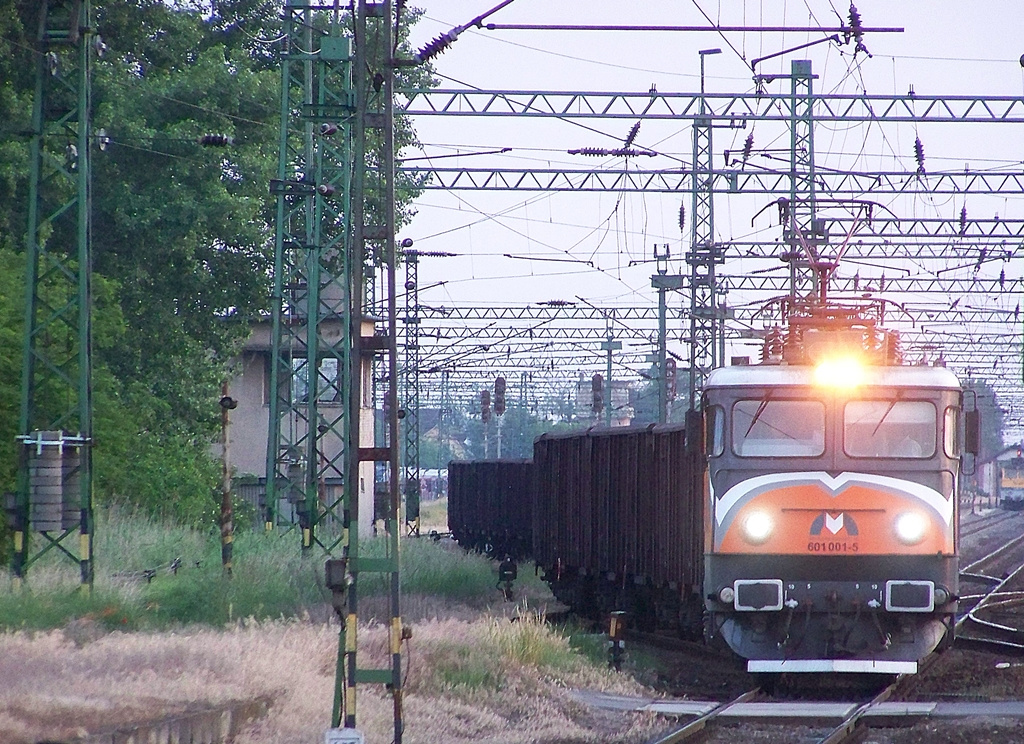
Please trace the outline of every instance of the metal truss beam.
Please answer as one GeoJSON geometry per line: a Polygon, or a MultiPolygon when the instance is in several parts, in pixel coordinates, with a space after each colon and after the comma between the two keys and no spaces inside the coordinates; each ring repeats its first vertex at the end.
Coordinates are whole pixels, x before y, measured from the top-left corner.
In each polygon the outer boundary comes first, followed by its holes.
{"type": "MultiPolygon", "coordinates": [[[[426,190],[465,191],[679,193],[692,192],[692,174],[688,168],[678,168],[649,170],[635,168],[631,162],[630,169],[536,168],[483,167],[461,168],[402,166],[402,174],[423,184],[426,190]]],[[[1024,191],[1024,171],[937,171],[920,174],[905,171],[869,172],[831,172],[820,169],[815,174],[819,194],[824,197],[862,197],[900,195],[942,195],[973,194],[1018,195],[1024,191]]],[[[708,177],[714,194],[739,194],[789,195],[790,175],[783,170],[758,170],[714,169],[708,177]]]]}
{"type": "MultiPolygon", "coordinates": [[[[702,96],[698,93],[644,92],[594,92],[432,89],[406,89],[399,91],[398,109],[401,113],[418,116],[439,115],[461,117],[507,116],[570,119],[661,119],[680,120],[701,118],[700,105],[702,96]]],[[[815,95],[815,120],[823,122],[933,122],[1024,123],[1024,96],[956,96],[837,94],[815,95]]],[[[790,121],[790,94],[760,90],[752,93],[716,93],[706,95],[708,109],[712,118],[737,121],[790,121]]]]}
{"type": "MultiPolygon", "coordinates": [[[[890,294],[894,296],[906,293],[931,293],[949,295],[967,295],[988,294],[1018,295],[1024,288],[1024,279],[996,279],[981,277],[968,278],[892,276],[876,275],[877,276],[841,277],[833,278],[832,289],[834,294],[848,294],[873,292],[890,294]]],[[[784,276],[730,274],[723,277],[723,283],[728,291],[751,290],[773,292],[789,292],[789,278],[784,276]]]]}

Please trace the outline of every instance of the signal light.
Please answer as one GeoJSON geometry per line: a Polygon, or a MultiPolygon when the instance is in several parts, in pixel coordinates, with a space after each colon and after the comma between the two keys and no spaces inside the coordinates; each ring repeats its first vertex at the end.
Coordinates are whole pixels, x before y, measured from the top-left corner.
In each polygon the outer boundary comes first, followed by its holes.
{"type": "Polygon", "coordinates": [[[485,389],[486,390],[481,391],[481,418],[483,423],[485,424],[489,422],[491,417],[491,406],[490,408],[491,400],[490,391],[485,389]]]}
{"type": "Polygon", "coordinates": [[[600,413],[604,408],[604,401],[603,378],[600,373],[595,373],[592,378],[592,406],[594,413],[600,413]]]}
{"type": "Polygon", "coordinates": [[[666,391],[668,400],[674,400],[677,393],[677,374],[676,361],[672,358],[667,358],[665,364],[666,391]]]}
{"type": "Polygon", "coordinates": [[[234,139],[230,135],[209,133],[202,135],[199,139],[199,145],[206,147],[220,147],[229,146],[234,144],[234,139]]]}
{"type": "Polygon", "coordinates": [[[497,416],[502,416],[506,409],[506,381],[504,377],[498,376],[495,380],[494,391],[495,389],[494,402],[494,411],[497,416]]]}

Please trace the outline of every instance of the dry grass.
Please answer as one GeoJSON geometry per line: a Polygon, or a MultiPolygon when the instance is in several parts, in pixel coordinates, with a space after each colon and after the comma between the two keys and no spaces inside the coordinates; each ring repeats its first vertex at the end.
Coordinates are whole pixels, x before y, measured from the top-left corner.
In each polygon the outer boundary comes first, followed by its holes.
{"type": "MultiPolygon", "coordinates": [[[[29,744],[44,738],[66,738],[171,713],[267,696],[275,700],[268,715],[240,736],[238,744],[305,744],[321,740],[330,716],[338,626],[295,620],[239,624],[223,630],[201,629],[150,634],[98,633],[94,639],[80,627],[42,633],[13,632],[0,636],[0,738],[4,744],[29,744]]],[[[481,614],[475,619],[433,619],[417,623],[406,653],[405,741],[409,744],[432,742],[570,743],[639,742],[651,735],[651,717],[595,713],[570,700],[568,690],[575,687],[630,694],[643,694],[629,678],[590,666],[569,651],[567,641],[531,615],[516,621],[481,614]]],[[[361,687],[357,716],[369,742],[391,742],[392,700],[376,687],[361,687]]],[[[374,667],[386,665],[386,630],[375,624],[360,629],[360,666],[374,667]]]]}

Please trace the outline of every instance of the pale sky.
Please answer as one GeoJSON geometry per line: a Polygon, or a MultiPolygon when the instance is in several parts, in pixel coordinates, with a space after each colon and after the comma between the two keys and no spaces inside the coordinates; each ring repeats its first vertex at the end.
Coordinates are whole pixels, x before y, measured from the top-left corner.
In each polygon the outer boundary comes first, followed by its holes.
{"type": "MultiPolygon", "coordinates": [[[[680,200],[690,212],[689,194],[625,193],[500,193],[427,191],[417,202],[418,215],[400,236],[414,238],[417,249],[452,251],[459,257],[422,261],[420,287],[443,281],[445,285],[422,291],[421,302],[431,305],[514,304],[583,297],[597,305],[647,305],[656,302],[650,286],[652,245],[669,243],[675,272],[689,271],[680,260],[690,239],[676,225],[680,200]]],[[[750,93],[755,90],[748,61],[821,38],[821,32],[756,33],[597,31],[482,30],[473,28],[433,62],[444,88],[472,87],[486,90],[630,92],[699,92],[699,50],[718,47],[723,53],[705,58],[707,93],[750,93]]],[[[868,33],[863,40],[872,57],[829,42],[759,63],[758,73],[788,73],[791,59],[812,60],[815,93],[901,95],[990,95],[1024,97],[1024,4],[1013,0],[971,3],[862,0],[857,5],[864,27],[904,27],[904,33],[868,33]]],[[[817,167],[915,173],[914,141],[922,140],[927,173],[956,170],[1024,171],[1024,125],[906,123],[820,123],[814,132],[817,167]]],[[[415,124],[424,148],[405,157],[461,155],[431,162],[437,166],[489,167],[622,168],[622,159],[568,155],[569,148],[619,146],[632,121],[457,117],[419,117],[415,124]],[[468,157],[467,153],[512,147],[508,153],[468,157]]],[[[846,24],[850,5],[820,0],[763,2],[655,1],[642,3],[517,0],[484,23],[667,25],[708,25],[700,10],[722,25],[838,26],[846,24]]],[[[899,217],[956,217],[964,207],[970,217],[1024,219],[1024,197],[927,194],[876,199],[899,217]]],[[[775,197],[748,195],[715,196],[716,239],[775,241],[782,233],[772,209],[754,219],[775,197]]],[[[643,121],[635,143],[658,153],[657,157],[630,158],[630,168],[686,168],[691,160],[691,129],[689,121],[643,121]]],[[[751,161],[775,168],[787,167],[789,137],[786,125],[759,121],[752,128],[714,131],[715,168],[722,166],[724,149],[738,151],[752,130],[756,152],[769,149],[751,161]]],[[[498,3],[461,0],[420,0],[426,14],[413,31],[414,47],[485,12],[498,3]]],[[[964,246],[965,266],[905,261],[887,266],[842,265],[840,274],[970,277],[973,246],[964,246]]],[[[1012,261],[987,261],[976,270],[980,276],[1020,279],[1024,273],[1021,245],[1008,245],[1012,261]]],[[[1007,294],[970,298],[981,307],[1011,310],[1021,298],[1007,294]]],[[[775,270],[780,264],[737,260],[724,266],[725,274],[775,270]]],[[[729,304],[758,302],[767,296],[729,296],[729,304]]],[[[935,295],[899,298],[920,303],[944,301],[935,295]]],[[[771,92],[788,92],[788,79],[768,85],[771,92]]]]}

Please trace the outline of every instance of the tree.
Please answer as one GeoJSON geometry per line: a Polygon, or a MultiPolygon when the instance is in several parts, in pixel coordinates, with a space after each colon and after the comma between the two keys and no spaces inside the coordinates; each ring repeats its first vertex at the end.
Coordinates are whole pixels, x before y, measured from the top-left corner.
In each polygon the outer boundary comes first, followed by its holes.
{"type": "MultiPolygon", "coordinates": [[[[253,322],[267,312],[273,239],[273,203],[267,186],[276,169],[280,86],[275,40],[281,24],[279,0],[107,0],[94,4],[97,28],[108,48],[93,68],[93,133],[106,132],[92,159],[94,283],[107,303],[96,311],[95,383],[96,481],[101,496],[123,498],[190,519],[197,519],[217,480],[208,449],[216,427],[220,381],[228,374],[227,366],[253,322]],[[231,138],[227,147],[203,147],[200,137],[211,132],[231,138]]],[[[0,0],[0,116],[4,120],[0,149],[0,325],[7,351],[0,360],[0,408],[5,426],[16,425],[24,288],[20,287],[22,239],[26,226],[28,139],[36,54],[33,34],[39,23],[39,4],[25,0],[0,0]]],[[[13,477],[13,429],[0,445],[0,480],[13,477]]],[[[429,68],[403,72],[407,83],[430,81],[429,68]]],[[[399,146],[415,141],[407,121],[400,123],[399,146]]],[[[416,185],[404,183],[399,196],[406,204],[416,185]]],[[[54,234],[49,240],[59,246],[64,236],[54,234]]]]}

